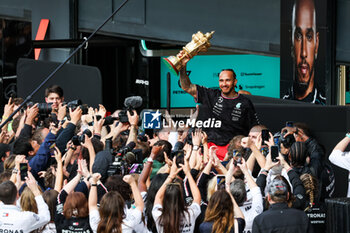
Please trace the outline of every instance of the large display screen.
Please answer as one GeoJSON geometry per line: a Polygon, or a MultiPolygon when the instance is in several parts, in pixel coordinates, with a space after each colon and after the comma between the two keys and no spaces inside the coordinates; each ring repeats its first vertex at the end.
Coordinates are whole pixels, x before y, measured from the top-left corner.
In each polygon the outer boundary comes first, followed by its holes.
{"type": "MultiPolygon", "coordinates": [[[[275,57],[262,56],[258,55],[198,55],[191,59],[187,65],[187,70],[192,83],[211,88],[219,88],[218,81],[219,74],[222,69],[233,69],[237,75],[238,83],[237,81],[236,91],[243,90],[247,91],[254,95],[278,98],[280,97],[280,59],[275,57]]],[[[170,98],[171,100],[171,108],[178,107],[194,107],[196,104],[192,96],[182,90],[179,83],[179,76],[174,75],[168,68],[161,59],[161,107],[165,109],[167,101],[167,73],[170,72],[171,76],[170,98]]]]}

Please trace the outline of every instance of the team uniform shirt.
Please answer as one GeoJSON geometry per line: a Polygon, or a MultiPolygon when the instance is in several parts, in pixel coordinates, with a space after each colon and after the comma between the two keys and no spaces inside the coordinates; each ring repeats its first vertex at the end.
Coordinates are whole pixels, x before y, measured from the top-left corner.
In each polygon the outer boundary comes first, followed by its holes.
{"type": "Polygon", "coordinates": [[[255,217],[263,212],[263,200],[261,192],[259,187],[254,187],[253,189],[249,190],[247,190],[247,200],[240,208],[244,216],[245,224],[244,233],[251,233],[252,229],[253,221],[255,217]]]}
{"type": "Polygon", "coordinates": [[[33,212],[25,211],[21,211],[21,209],[14,205],[10,205],[0,204],[0,232],[4,233],[6,232],[21,233],[25,233],[30,232],[43,226],[50,221],[50,213],[47,205],[43,200],[42,196],[36,196],[35,199],[37,204],[38,210],[38,215],[33,212]]]}
{"type": "Polygon", "coordinates": [[[56,232],[56,227],[55,223],[51,222],[47,224],[38,231],[41,233],[56,233],[57,231],[56,232]]]}
{"type": "Polygon", "coordinates": [[[220,90],[207,88],[197,85],[197,103],[201,103],[197,120],[203,123],[203,129],[208,135],[208,141],[212,142],[220,146],[225,146],[235,135],[248,135],[249,131],[254,125],[258,125],[259,123],[255,109],[251,101],[245,96],[238,94],[238,96],[233,98],[228,98],[223,96],[220,90]]]}
{"type": "MultiPolygon", "coordinates": [[[[122,225],[122,232],[125,233],[132,233],[135,226],[139,224],[142,220],[142,215],[141,211],[136,208],[135,209],[131,208],[126,210],[126,216],[123,220],[122,225]]],[[[95,210],[90,211],[89,215],[90,225],[94,233],[98,232],[97,231],[97,228],[100,221],[100,217],[99,212],[96,208],[95,210]]]]}
{"type": "Polygon", "coordinates": [[[350,197],[350,152],[345,152],[338,150],[333,150],[329,157],[329,160],[334,164],[340,167],[349,171],[349,175],[348,182],[349,182],[348,186],[348,190],[347,197],[350,197]]]}
{"type": "MultiPolygon", "coordinates": [[[[134,231],[140,233],[152,233],[152,232],[148,230],[147,225],[147,221],[148,219],[145,213],[145,207],[143,210],[144,221],[141,221],[133,227],[134,231]]],[[[145,204],[147,196],[147,192],[141,192],[141,196],[145,204]]]]}
{"type": "Polygon", "coordinates": [[[92,230],[89,223],[89,217],[75,217],[73,216],[67,220],[63,214],[63,207],[66,199],[68,195],[68,193],[63,189],[59,195],[58,194],[56,209],[55,218],[55,222],[56,228],[58,233],[88,233],[92,233],[92,230]]]}
{"type": "MultiPolygon", "coordinates": [[[[196,203],[192,203],[188,208],[188,214],[185,213],[184,217],[186,218],[182,219],[182,222],[179,227],[182,233],[189,233],[194,232],[196,218],[200,215],[201,211],[200,206],[196,203]]],[[[153,207],[152,214],[154,220],[156,224],[157,232],[159,233],[163,233],[163,228],[160,224],[160,217],[162,213],[162,205],[158,204],[153,207]]]]}
{"type": "MultiPolygon", "coordinates": [[[[303,102],[307,102],[315,104],[325,105],[326,103],[326,98],[317,88],[313,88],[315,89],[304,98],[305,99],[299,100],[303,102]]],[[[288,91],[288,93],[283,96],[283,99],[297,100],[294,92],[293,87],[291,87],[288,91]]]]}

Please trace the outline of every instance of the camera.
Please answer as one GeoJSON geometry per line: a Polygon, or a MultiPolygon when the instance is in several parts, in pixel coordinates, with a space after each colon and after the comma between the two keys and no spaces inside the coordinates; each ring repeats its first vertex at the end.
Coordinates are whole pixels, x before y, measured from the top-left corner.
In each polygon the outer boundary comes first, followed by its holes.
{"type": "MultiPolygon", "coordinates": [[[[49,115],[52,111],[52,103],[38,103],[37,106],[39,110],[39,115],[44,118],[49,115]]],[[[27,108],[30,108],[36,104],[32,102],[28,102],[26,105],[27,108]]],[[[24,111],[24,109],[21,109],[22,114],[24,111]]]]}
{"type": "Polygon", "coordinates": [[[127,111],[129,111],[130,114],[133,115],[133,111],[141,106],[143,101],[141,97],[139,96],[132,96],[125,99],[124,104],[125,108],[118,113],[118,120],[122,123],[127,123],[128,121],[127,111]]]}
{"type": "MultiPolygon", "coordinates": [[[[113,124],[115,120],[118,120],[118,118],[110,116],[108,116],[103,119],[105,120],[103,126],[105,126],[113,124]]],[[[97,115],[96,114],[96,119],[98,122],[101,118],[101,116],[97,115]]],[[[93,120],[92,122],[89,122],[88,124],[89,126],[93,126],[94,124],[93,120]]]]}
{"type": "MultiPolygon", "coordinates": [[[[139,154],[134,150],[133,150],[136,145],[134,142],[131,142],[117,151],[114,150],[112,146],[112,141],[110,137],[106,142],[105,150],[109,151],[111,154],[115,156],[115,157],[114,161],[110,164],[109,165],[107,172],[109,176],[117,174],[122,175],[128,174],[137,160],[138,160],[136,155],[139,154]]],[[[134,172],[140,170],[141,166],[139,169],[134,168],[134,172]]]]}
{"type": "Polygon", "coordinates": [[[92,132],[88,129],[84,130],[82,135],[78,136],[79,135],[76,135],[72,137],[72,141],[75,146],[78,146],[85,142],[85,136],[86,134],[89,138],[90,137],[92,136],[92,132]]]}
{"type": "Polygon", "coordinates": [[[88,106],[84,104],[83,105],[81,100],[74,100],[67,103],[63,103],[67,105],[66,108],[67,106],[67,113],[69,113],[69,109],[73,110],[72,111],[76,110],[76,108],[80,107],[82,111],[82,113],[83,115],[88,113],[88,106]]]}
{"type": "Polygon", "coordinates": [[[123,123],[127,123],[128,121],[127,110],[121,110],[118,114],[118,116],[119,122],[123,123]]]}
{"type": "Polygon", "coordinates": [[[125,176],[124,175],[128,174],[128,167],[125,161],[123,161],[123,157],[121,156],[115,156],[115,160],[110,164],[109,164],[107,172],[108,176],[116,175],[116,174],[125,176]]]}
{"type": "Polygon", "coordinates": [[[294,135],[290,134],[286,136],[285,136],[288,132],[286,130],[281,133],[279,133],[279,132],[275,134],[274,139],[275,144],[279,146],[279,148],[282,143],[285,148],[290,148],[295,141],[294,135]]]}

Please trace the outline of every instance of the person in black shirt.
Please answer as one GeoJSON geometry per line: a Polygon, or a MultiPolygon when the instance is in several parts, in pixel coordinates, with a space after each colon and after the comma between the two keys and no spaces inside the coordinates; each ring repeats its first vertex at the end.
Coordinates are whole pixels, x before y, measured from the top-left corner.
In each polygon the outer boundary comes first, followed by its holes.
{"type": "Polygon", "coordinates": [[[202,122],[201,124],[208,137],[208,146],[216,145],[218,148],[217,155],[220,160],[223,160],[227,151],[229,141],[236,135],[248,135],[249,130],[255,125],[258,125],[259,123],[253,104],[248,98],[236,92],[235,88],[237,81],[235,72],[231,69],[225,69],[220,72],[219,79],[219,86],[220,90],[207,88],[198,85],[192,84],[187,74],[186,65],[190,58],[182,52],[181,56],[187,56],[182,60],[183,64],[183,67],[180,71],[180,81],[182,89],[194,97],[197,103],[201,103],[197,120],[202,122]]]}
{"type": "Polygon", "coordinates": [[[253,222],[252,233],[296,233],[294,232],[303,233],[313,233],[314,231],[312,226],[307,216],[303,211],[288,207],[287,201],[289,197],[287,185],[284,181],[278,179],[274,179],[271,183],[268,188],[268,199],[270,206],[268,210],[255,217],[253,222]]]}

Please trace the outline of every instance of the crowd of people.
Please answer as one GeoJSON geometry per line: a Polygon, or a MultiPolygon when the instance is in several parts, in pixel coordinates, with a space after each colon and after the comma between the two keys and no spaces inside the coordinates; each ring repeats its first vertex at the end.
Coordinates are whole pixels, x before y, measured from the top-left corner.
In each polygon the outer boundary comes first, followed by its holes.
{"type": "MultiPolygon", "coordinates": [[[[57,85],[47,89],[46,97],[52,109],[49,113],[43,114],[36,104],[28,107],[2,128],[0,136],[1,169],[0,180],[0,232],[181,232],[326,232],[324,199],[331,197],[334,191],[334,175],[322,147],[318,144],[305,124],[297,123],[284,127],[274,135],[270,132],[266,135],[267,126],[254,125],[246,135],[235,135],[229,142],[223,159],[218,156],[218,146],[212,145],[206,129],[166,128],[155,130],[151,136],[140,132],[139,116],[136,110],[126,111],[127,120],[122,120],[118,111],[106,118],[107,110],[101,105],[96,109],[83,107],[69,108],[62,102],[63,93],[57,85]],[[278,147],[279,154],[273,153],[272,147],[278,147]]],[[[347,157],[341,155],[350,141],[348,135],[336,147],[329,158],[342,166],[347,157]]],[[[4,110],[2,122],[10,115],[22,99],[10,99],[4,110]]],[[[171,121],[171,117],[167,116],[166,120],[171,121]]]]}

